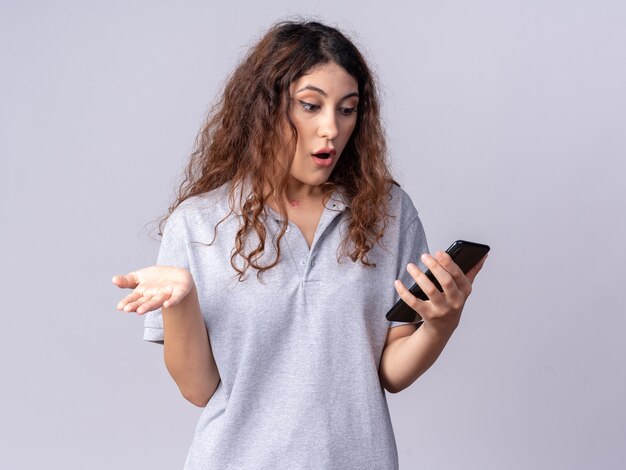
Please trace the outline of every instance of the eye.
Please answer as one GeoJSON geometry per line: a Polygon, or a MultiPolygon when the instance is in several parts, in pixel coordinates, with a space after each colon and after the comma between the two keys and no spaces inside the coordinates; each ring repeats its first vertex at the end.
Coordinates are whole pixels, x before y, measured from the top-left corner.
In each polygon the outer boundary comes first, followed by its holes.
{"type": "Polygon", "coordinates": [[[357,112],[357,106],[353,107],[349,107],[351,108],[345,107],[343,107],[339,108],[340,113],[345,116],[348,116],[352,114],[357,112]]]}
{"type": "Polygon", "coordinates": [[[300,100],[298,100],[301,106],[308,112],[312,112],[321,107],[318,105],[313,104],[300,100]]]}

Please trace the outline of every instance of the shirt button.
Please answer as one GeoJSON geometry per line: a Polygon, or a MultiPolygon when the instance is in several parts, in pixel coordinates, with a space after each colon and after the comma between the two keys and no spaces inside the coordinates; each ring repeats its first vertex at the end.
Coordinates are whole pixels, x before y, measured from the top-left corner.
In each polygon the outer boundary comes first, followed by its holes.
{"type": "Polygon", "coordinates": [[[306,265],[306,261],[302,260],[304,261],[301,261],[301,265],[304,266],[306,265]]]}

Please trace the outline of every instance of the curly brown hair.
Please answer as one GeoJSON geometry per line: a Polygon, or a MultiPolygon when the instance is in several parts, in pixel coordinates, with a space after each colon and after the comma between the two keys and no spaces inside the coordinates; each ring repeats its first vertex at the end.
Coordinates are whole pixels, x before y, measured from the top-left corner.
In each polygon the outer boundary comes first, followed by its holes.
{"type": "Polygon", "coordinates": [[[281,21],[274,25],[249,52],[227,80],[220,98],[212,108],[199,134],[176,199],[159,225],[159,235],[162,235],[162,225],[176,208],[186,199],[215,189],[230,182],[229,197],[231,212],[218,225],[235,211],[235,190],[239,183],[249,179],[252,193],[246,195],[240,194],[238,208],[242,219],[231,255],[231,264],[242,281],[248,266],[257,269],[257,275],[276,266],[280,259],[280,242],[288,225],[286,205],[287,185],[297,139],[296,129],[290,117],[289,85],[318,65],[334,62],[347,71],[358,83],[359,101],[355,128],[329,179],[322,186],[324,202],[339,186],[350,201],[350,217],[347,237],[341,244],[342,254],[369,267],[376,267],[367,260],[367,253],[383,236],[388,223],[387,205],[390,199],[390,184],[397,184],[389,173],[385,136],[381,123],[377,94],[373,77],[363,57],[354,44],[337,29],[314,21],[281,21]],[[276,243],[277,256],[271,264],[262,266],[257,263],[263,253],[267,231],[261,219],[266,202],[275,199],[283,221],[276,243]],[[260,241],[250,253],[244,253],[244,239],[253,228],[260,241]],[[243,270],[233,263],[237,255],[244,259],[243,270]],[[352,242],[353,248],[349,253],[348,242],[352,242]],[[267,155],[279,157],[268,160],[267,155]]]}

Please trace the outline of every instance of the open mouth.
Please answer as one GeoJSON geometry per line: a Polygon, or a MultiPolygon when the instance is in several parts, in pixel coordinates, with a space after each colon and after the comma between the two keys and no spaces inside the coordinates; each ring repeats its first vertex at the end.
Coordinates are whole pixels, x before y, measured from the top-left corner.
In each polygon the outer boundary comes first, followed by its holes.
{"type": "Polygon", "coordinates": [[[331,168],[334,162],[334,152],[319,152],[311,155],[314,163],[319,167],[326,168],[331,168]]]}
{"type": "Polygon", "coordinates": [[[321,159],[326,159],[330,157],[330,153],[317,153],[312,155],[314,156],[321,159]]]}

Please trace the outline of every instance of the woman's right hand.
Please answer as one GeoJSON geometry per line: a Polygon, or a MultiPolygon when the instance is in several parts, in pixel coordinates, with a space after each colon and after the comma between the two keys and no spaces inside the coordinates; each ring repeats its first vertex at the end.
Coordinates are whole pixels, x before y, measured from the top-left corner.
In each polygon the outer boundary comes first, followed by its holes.
{"type": "Polygon", "coordinates": [[[121,300],[116,309],[128,312],[136,311],[140,315],[152,310],[162,307],[171,307],[176,305],[184,299],[192,290],[194,283],[191,273],[186,269],[168,266],[151,266],[123,275],[113,275],[112,282],[120,288],[134,289],[134,291],[121,300]]]}

